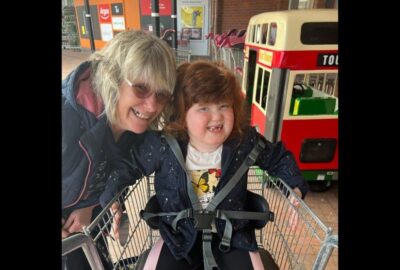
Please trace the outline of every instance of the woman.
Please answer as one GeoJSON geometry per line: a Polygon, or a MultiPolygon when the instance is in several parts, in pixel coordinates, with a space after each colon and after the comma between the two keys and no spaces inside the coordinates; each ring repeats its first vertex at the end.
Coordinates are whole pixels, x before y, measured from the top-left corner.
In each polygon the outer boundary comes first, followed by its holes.
{"type": "MultiPolygon", "coordinates": [[[[126,31],[118,34],[101,50],[92,54],[89,60],[79,65],[75,70],[70,73],[62,83],[62,239],[73,233],[82,231],[83,226],[87,226],[94,216],[93,212],[99,204],[104,207],[117,193],[122,187],[131,184],[130,180],[139,178],[142,174],[136,167],[122,158],[122,146],[127,140],[134,144],[136,139],[150,127],[157,127],[163,111],[173,92],[176,76],[176,67],[174,55],[166,43],[153,35],[138,31],[126,31]],[[124,137],[126,131],[131,134],[124,137]]],[[[80,259],[68,259],[69,269],[79,269],[83,266],[80,259]],[[71,266],[73,261],[77,265],[71,266]]],[[[73,257],[76,251],[67,256],[73,257]]]]}

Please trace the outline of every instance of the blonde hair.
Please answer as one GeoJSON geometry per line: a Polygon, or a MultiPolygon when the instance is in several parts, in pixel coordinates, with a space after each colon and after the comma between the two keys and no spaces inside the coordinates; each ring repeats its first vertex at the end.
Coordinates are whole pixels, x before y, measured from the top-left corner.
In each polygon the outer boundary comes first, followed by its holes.
{"type": "MultiPolygon", "coordinates": [[[[93,88],[97,95],[100,96],[104,104],[104,113],[106,114],[108,121],[112,124],[116,123],[118,117],[116,107],[119,97],[119,86],[126,78],[132,82],[139,81],[145,84],[152,89],[163,89],[173,94],[176,77],[176,63],[174,55],[171,49],[166,42],[151,34],[135,30],[118,33],[103,49],[92,54],[89,60],[92,60],[92,82],[93,88]]],[[[157,126],[162,116],[160,115],[153,124],[153,128],[157,126]]]]}

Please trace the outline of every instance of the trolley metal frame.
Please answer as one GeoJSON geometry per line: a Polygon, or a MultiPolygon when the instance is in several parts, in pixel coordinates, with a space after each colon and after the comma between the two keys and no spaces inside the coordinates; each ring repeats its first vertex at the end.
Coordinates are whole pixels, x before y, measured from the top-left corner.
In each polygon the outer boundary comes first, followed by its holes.
{"type": "Polygon", "coordinates": [[[191,60],[191,50],[179,49],[175,49],[174,47],[175,60],[176,58],[176,64],[178,65],[185,62],[190,62],[191,60]]]}
{"type": "MultiPolygon", "coordinates": [[[[338,248],[338,236],[332,234],[332,229],[326,226],[296,193],[285,183],[281,179],[271,177],[256,167],[251,167],[248,174],[248,190],[261,195],[267,199],[271,210],[275,213],[275,220],[268,223],[262,230],[256,230],[256,236],[259,247],[268,251],[280,269],[287,269],[300,270],[304,269],[321,270],[325,268],[335,247],[338,248]]],[[[63,255],[83,246],[87,257],[93,269],[104,270],[97,251],[94,247],[101,237],[106,244],[110,259],[113,264],[113,269],[135,269],[141,262],[142,254],[149,250],[160,236],[158,230],[152,230],[139,216],[139,211],[144,208],[149,198],[154,194],[154,176],[149,176],[138,180],[135,184],[124,189],[109,203],[90,225],[84,228],[84,232],[62,240],[63,255]],[[128,216],[127,237],[123,246],[116,240],[112,231],[112,224],[114,216],[109,209],[114,202],[118,202],[122,207],[124,214],[128,216]]]]}

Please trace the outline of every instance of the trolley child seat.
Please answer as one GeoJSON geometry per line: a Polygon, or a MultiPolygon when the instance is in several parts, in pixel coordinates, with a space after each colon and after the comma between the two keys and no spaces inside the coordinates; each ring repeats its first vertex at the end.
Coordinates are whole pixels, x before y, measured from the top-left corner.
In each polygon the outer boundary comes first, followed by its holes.
{"type": "Polygon", "coordinates": [[[140,217],[153,229],[158,229],[159,217],[164,216],[175,216],[172,226],[175,231],[177,230],[177,223],[181,220],[187,218],[194,219],[195,228],[202,231],[203,258],[204,262],[204,269],[210,270],[214,267],[218,267],[212,252],[211,246],[212,236],[212,224],[216,218],[225,220],[225,227],[219,248],[222,252],[229,252],[232,233],[232,225],[230,219],[243,219],[250,220],[252,226],[256,229],[261,229],[270,221],[274,221],[274,213],[269,210],[269,205],[265,198],[257,194],[247,191],[246,211],[234,211],[217,209],[217,207],[229,193],[239,181],[244,173],[254,164],[260,151],[265,147],[265,143],[260,140],[258,142],[226,185],[213,197],[211,201],[205,209],[203,209],[190,183],[191,175],[187,172],[183,156],[176,139],[168,135],[162,134],[171,148],[181,166],[185,170],[188,182],[187,189],[192,206],[192,208],[185,209],[179,212],[162,212],[157,200],[156,196],[151,197],[147,203],[145,209],[140,211],[140,217]]]}

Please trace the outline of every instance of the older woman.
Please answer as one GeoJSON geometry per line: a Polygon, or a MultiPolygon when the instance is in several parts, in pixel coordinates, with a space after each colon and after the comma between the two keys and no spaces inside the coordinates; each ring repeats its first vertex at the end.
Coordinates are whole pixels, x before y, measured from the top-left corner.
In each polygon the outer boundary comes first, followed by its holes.
{"type": "MultiPolygon", "coordinates": [[[[124,185],[132,184],[130,179],[136,179],[142,174],[137,168],[121,157],[125,138],[129,139],[131,143],[143,133],[152,126],[158,126],[160,117],[173,92],[176,76],[176,65],[174,55],[166,43],[153,35],[138,31],[126,31],[118,34],[101,50],[92,54],[88,61],[81,64],[65,78],[62,85],[62,238],[79,231],[91,221],[93,216],[92,212],[100,203],[103,208],[124,185]],[[130,132],[128,136],[123,135],[130,132]]],[[[67,261],[68,269],[81,269],[86,264],[76,257],[67,261]]],[[[74,252],[67,256],[74,257],[74,252]]]]}

